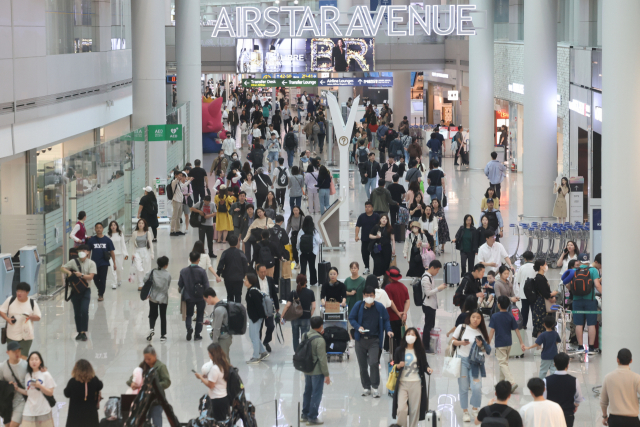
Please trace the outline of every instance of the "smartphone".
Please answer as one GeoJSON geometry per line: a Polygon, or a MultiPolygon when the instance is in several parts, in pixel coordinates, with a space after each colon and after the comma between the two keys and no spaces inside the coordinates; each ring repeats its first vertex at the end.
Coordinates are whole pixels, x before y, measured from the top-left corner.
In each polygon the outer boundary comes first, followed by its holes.
{"type": "Polygon", "coordinates": [[[191,373],[192,371],[195,375],[196,371],[193,369],[191,369],[191,373]]]}
{"type": "Polygon", "coordinates": [[[465,342],[469,342],[469,339],[464,339],[465,342]]]}

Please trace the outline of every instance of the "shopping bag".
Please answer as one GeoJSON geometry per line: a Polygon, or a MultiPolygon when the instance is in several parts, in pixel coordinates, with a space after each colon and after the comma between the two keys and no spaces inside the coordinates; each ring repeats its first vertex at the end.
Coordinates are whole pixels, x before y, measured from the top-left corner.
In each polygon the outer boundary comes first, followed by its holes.
{"type": "Polygon", "coordinates": [[[325,302],[325,313],[336,313],[340,312],[340,302],[331,299],[325,302]]]}
{"type": "Polygon", "coordinates": [[[333,178],[330,182],[330,195],[335,195],[336,193],[335,184],[333,178]]]}
{"type": "Polygon", "coordinates": [[[386,388],[391,392],[394,392],[396,388],[397,381],[398,375],[396,368],[395,364],[388,376],[388,380],[386,384],[386,388]]]}
{"type": "Polygon", "coordinates": [[[288,261],[284,261],[283,263],[282,261],[281,273],[281,277],[285,279],[291,279],[292,273],[291,267],[291,263],[288,261]]]}
{"type": "Polygon", "coordinates": [[[390,268],[392,267],[396,267],[397,269],[397,265],[396,256],[394,256],[396,255],[392,256],[389,266],[390,268]]]}
{"type": "Polygon", "coordinates": [[[424,269],[429,268],[430,263],[436,258],[436,257],[433,251],[427,246],[423,246],[421,249],[421,256],[424,269]]]}
{"type": "Polygon", "coordinates": [[[441,350],[441,337],[440,330],[439,328],[435,328],[430,331],[430,348],[437,354],[439,354],[441,350]]]}
{"type": "Polygon", "coordinates": [[[443,367],[442,376],[446,378],[457,379],[460,377],[461,367],[461,359],[455,356],[451,357],[445,357],[443,367]]]}

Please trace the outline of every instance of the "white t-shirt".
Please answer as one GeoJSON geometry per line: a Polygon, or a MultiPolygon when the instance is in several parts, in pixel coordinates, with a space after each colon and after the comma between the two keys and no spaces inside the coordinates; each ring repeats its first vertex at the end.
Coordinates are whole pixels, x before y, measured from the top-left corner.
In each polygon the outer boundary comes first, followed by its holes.
{"type": "Polygon", "coordinates": [[[374,300],[384,305],[385,308],[390,308],[391,306],[391,301],[388,296],[388,295],[385,290],[379,289],[375,289],[375,296],[374,300]]]}
{"type": "Polygon", "coordinates": [[[475,340],[477,336],[482,336],[481,330],[471,328],[470,325],[466,325],[464,334],[460,337],[461,330],[463,325],[462,324],[457,326],[455,332],[454,330],[453,338],[457,340],[464,341],[466,338],[471,344],[457,347],[457,355],[463,357],[469,357],[470,352],[472,345],[475,340]]]}
{"type": "Polygon", "coordinates": [[[560,406],[556,403],[548,400],[542,401],[533,401],[523,406],[519,411],[524,426],[531,427],[566,427],[566,423],[563,412],[560,406]]]}
{"type": "Polygon", "coordinates": [[[489,271],[493,271],[497,272],[500,267],[504,262],[505,258],[509,257],[508,253],[507,253],[502,244],[498,242],[494,242],[493,246],[489,247],[489,245],[485,243],[478,250],[478,257],[476,262],[481,263],[494,263],[497,265],[495,267],[491,267],[487,266],[485,270],[485,274],[488,274],[489,271]]]}
{"type": "Polygon", "coordinates": [[[560,272],[560,276],[562,276],[567,270],[569,261],[573,260],[577,260],[577,254],[575,254],[572,257],[567,255],[563,260],[562,266],[560,272]]]}
{"type": "Polygon", "coordinates": [[[33,386],[33,383],[37,381],[46,388],[51,389],[56,387],[56,384],[53,378],[49,372],[41,372],[39,371],[32,374],[27,373],[25,380],[23,384],[27,389],[28,398],[25,404],[23,415],[26,416],[41,416],[50,413],[52,409],[42,392],[33,386]]]}
{"type": "Polygon", "coordinates": [[[526,295],[524,293],[524,284],[528,278],[535,278],[537,273],[534,269],[534,262],[530,262],[522,265],[518,270],[515,277],[514,290],[515,294],[521,299],[526,299],[526,295]]]}
{"type": "Polygon", "coordinates": [[[223,398],[227,396],[227,384],[224,379],[224,375],[220,368],[215,364],[213,364],[207,375],[207,380],[210,381],[215,382],[215,385],[213,389],[209,389],[209,398],[214,399],[223,398]]]}
{"type": "Polygon", "coordinates": [[[8,317],[15,317],[16,323],[7,325],[7,337],[12,340],[17,341],[34,339],[34,330],[32,321],[28,321],[26,316],[23,314],[31,315],[33,314],[41,318],[41,312],[36,301],[34,301],[34,308],[32,309],[29,299],[23,303],[16,298],[9,308],[9,302],[12,297],[8,297],[0,307],[0,311],[8,315],[8,317]]]}

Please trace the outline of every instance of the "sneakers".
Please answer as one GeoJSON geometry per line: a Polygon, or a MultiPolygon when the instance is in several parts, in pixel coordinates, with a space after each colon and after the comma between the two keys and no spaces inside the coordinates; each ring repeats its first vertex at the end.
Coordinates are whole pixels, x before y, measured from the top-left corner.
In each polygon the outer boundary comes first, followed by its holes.
{"type": "Polygon", "coordinates": [[[317,425],[324,424],[324,422],[318,418],[314,420],[311,419],[307,420],[307,424],[313,424],[317,425]]]}
{"type": "Polygon", "coordinates": [[[426,354],[433,355],[435,354],[434,350],[430,349],[426,349],[425,352],[426,354]]]}
{"type": "Polygon", "coordinates": [[[300,422],[302,423],[306,423],[308,420],[308,418],[303,415],[301,415],[300,418],[300,422]]]}
{"type": "Polygon", "coordinates": [[[102,302],[104,300],[103,296],[99,296],[98,299],[99,302],[102,302]]]}
{"type": "Polygon", "coordinates": [[[370,273],[370,271],[367,267],[364,271],[364,275],[369,275],[370,273]]]}
{"type": "Polygon", "coordinates": [[[122,283],[121,281],[118,281],[117,284],[118,287],[120,287],[122,283]]]}
{"type": "Polygon", "coordinates": [[[261,359],[257,358],[252,358],[245,363],[247,364],[259,364],[261,359]]]}
{"type": "Polygon", "coordinates": [[[86,342],[88,339],[87,335],[85,334],[87,333],[82,333],[80,339],[80,341],[86,342]]]}
{"type": "Polygon", "coordinates": [[[378,389],[373,389],[372,394],[373,398],[380,398],[380,393],[378,389]]]}
{"type": "Polygon", "coordinates": [[[199,341],[203,339],[201,335],[197,335],[197,333],[194,337],[194,341],[199,341]]]}
{"type": "Polygon", "coordinates": [[[512,395],[518,387],[518,384],[513,384],[511,390],[512,395]]]}
{"type": "Polygon", "coordinates": [[[463,422],[470,423],[471,421],[470,415],[469,412],[463,412],[463,422]]]}
{"type": "Polygon", "coordinates": [[[75,338],[76,341],[80,341],[82,337],[82,333],[78,333],[78,334],[75,338]]]}
{"type": "Polygon", "coordinates": [[[186,338],[187,341],[191,341],[193,330],[189,329],[191,330],[188,330],[186,338]]]}
{"type": "Polygon", "coordinates": [[[166,336],[162,335],[164,336],[161,336],[160,341],[161,342],[166,342],[167,340],[166,336]]]}
{"type": "Polygon", "coordinates": [[[578,347],[578,351],[584,351],[584,347],[583,345],[579,345],[578,347]]]}
{"type": "Polygon", "coordinates": [[[209,258],[217,258],[217,255],[213,254],[208,255],[211,257],[209,258]]]}
{"type": "Polygon", "coordinates": [[[371,395],[371,389],[363,389],[362,397],[363,396],[367,396],[371,395]]]}
{"type": "Polygon", "coordinates": [[[112,289],[115,289],[113,290],[117,289],[117,285],[118,287],[117,283],[114,282],[112,286],[112,289]]]}
{"type": "Polygon", "coordinates": [[[267,343],[263,343],[268,353],[271,353],[272,351],[272,350],[269,344],[267,343]]]}
{"type": "Polygon", "coordinates": [[[259,360],[263,360],[269,357],[270,354],[268,352],[264,352],[259,355],[259,360]]]}
{"type": "Polygon", "coordinates": [[[151,341],[155,333],[153,328],[151,328],[149,333],[146,339],[148,340],[146,341],[151,341]]]}

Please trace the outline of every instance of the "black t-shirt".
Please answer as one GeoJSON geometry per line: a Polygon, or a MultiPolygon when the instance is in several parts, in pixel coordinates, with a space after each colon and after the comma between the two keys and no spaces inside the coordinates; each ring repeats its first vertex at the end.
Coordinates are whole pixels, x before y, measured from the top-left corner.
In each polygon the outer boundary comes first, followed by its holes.
{"type": "Polygon", "coordinates": [[[157,210],[156,212],[157,203],[156,199],[149,195],[144,195],[146,196],[141,197],[139,204],[143,207],[141,213],[141,217],[146,218],[157,215],[157,210]]]}
{"type": "MultiPolygon", "coordinates": [[[[484,407],[479,411],[477,417],[479,421],[482,421],[484,418],[493,416],[494,413],[502,414],[509,406],[496,403],[492,405],[484,407]]],[[[523,425],[521,417],[517,410],[510,408],[511,409],[505,418],[508,421],[509,427],[522,427],[523,425]]]]}
{"type": "Polygon", "coordinates": [[[313,291],[305,287],[301,291],[299,295],[294,289],[290,294],[287,301],[292,303],[295,295],[299,299],[303,309],[303,314],[300,319],[310,319],[312,314],[311,311],[311,306],[315,299],[315,295],[313,291]]]}
{"type": "Polygon", "coordinates": [[[391,195],[391,198],[396,202],[400,204],[403,200],[403,197],[406,192],[405,188],[401,184],[395,183],[393,183],[387,187],[391,195]]]}
{"type": "Polygon", "coordinates": [[[441,186],[441,180],[444,176],[444,173],[438,169],[432,169],[427,175],[427,179],[431,181],[429,185],[434,186],[441,186]]]}
{"type": "Polygon", "coordinates": [[[379,225],[375,225],[371,231],[371,235],[376,235],[380,230],[381,232],[381,238],[377,242],[383,245],[387,245],[391,244],[391,240],[393,237],[393,231],[390,233],[386,231],[386,226],[385,228],[381,230],[379,225]]]}
{"type": "Polygon", "coordinates": [[[335,284],[331,285],[327,283],[322,286],[321,293],[321,299],[325,299],[327,301],[332,299],[336,301],[341,303],[343,299],[346,299],[346,287],[343,282],[337,281],[335,284]]]}
{"type": "Polygon", "coordinates": [[[459,314],[455,322],[455,327],[456,327],[461,324],[464,324],[466,319],[469,314],[470,313],[465,312],[460,314],[459,314]]]}
{"type": "Polygon", "coordinates": [[[207,172],[203,168],[199,167],[193,167],[189,173],[189,177],[193,177],[194,178],[192,182],[192,187],[199,188],[204,188],[204,180],[207,176],[207,172]]]}
{"type": "Polygon", "coordinates": [[[356,226],[360,228],[360,237],[362,241],[367,242],[370,240],[369,235],[372,229],[379,221],[379,215],[373,212],[371,216],[369,216],[365,213],[362,213],[358,218],[356,226]]]}

